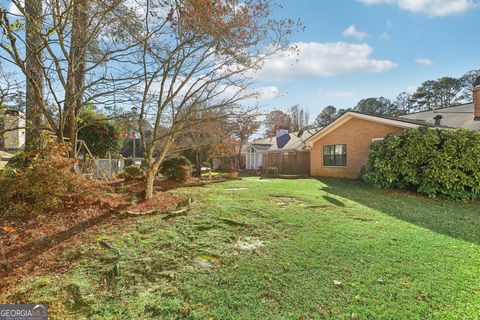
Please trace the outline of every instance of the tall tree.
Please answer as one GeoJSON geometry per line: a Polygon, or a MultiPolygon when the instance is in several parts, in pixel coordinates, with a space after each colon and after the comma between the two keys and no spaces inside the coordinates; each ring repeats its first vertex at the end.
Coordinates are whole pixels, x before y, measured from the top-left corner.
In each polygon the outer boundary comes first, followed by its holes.
{"type": "Polygon", "coordinates": [[[326,126],[335,120],[338,116],[337,110],[334,106],[330,105],[324,108],[320,114],[318,114],[315,120],[315,126],[318,127],[322,127],[326,126]]]}
{"type": "Polygon", "coordinates": [[[422,83],[415,91],[412,96],[412,101],[414,105],[415,111],[421,111],[434,110],[436,107],[436,99],[434,90],[435,86],[435,81],[429,80],[422,83]]]}
{"type": "Polygon", "coordinates": [[[460,80],[455,78],[449,77],[442,77],[436,81],[434,87],[433,86],[436,104],[435,109],[441,108],[445,108],[450,107],[459,103],[461,99],[460,95],[459,95],[462,88],[460,80]]]}
{"type": "Polygon", "coordinates": [[[308,127],[310,115],[309,114],[305,109],[301,108],[299,104],[297,104],[289,108],[288,113],[289,114],[292,121],[291,120],[291,125],[290,130],[295,131],[299,131],[303,130],[308,127]]]}
{"type": "MultiPolygon", "coordinates": [[[[127,1],[115,0],[107,2],[100,0],[53,0],[42,10],[38,5],[38,0],[28,0],[25,4],[20,0],[12,0],[12,5],[18,8],[19,14],[13,14],[0,6],[0,56],[13,65],[26,77],[29,87],[27,94],[27,104],[35,106],[44,119],[43,128],[54,133],[62,143],[67,137],[72,143],[70,152],[71,156],[75,155],[75,143],[77,131],[76,120],[81,109],[86,103],[93,102],[100,108],[106,110],[126,101],[130,94],[128,89],[136,87],[141,80],[135,73],[139,67],[131,63],[133,59],[127,59],[138,51],[140,39],[137,20],[138,14],[137,10],[130,8],[127,1]],[[24,21],[28,28],[32,45],[28,45],[24,38],[24,21]],[[26,50],[33,51],[24,59],[23,54],[26,50]],[[36,19],[34,11],[41,16],[36,19]]],[[[37,129],[41,126],[37,123],[32,126],[37,129]]]]}
{"type": "Polygon", "coordinates": [[[278,129],[285,129],[293,132],[292,120],[291,116],[287,113],[281,110],[273,110],[267,114],[263,122],[266,129],[265,130],[264,136],[267,137],[275,136],[278,129]]]}
{"type": "Polygon", "coordinates": [[[383,97],[377,98],[369,98],[359,101],[354,110],[360,112],[368,114],[377,115],[394,115],[396,108],[394,104],[390,100],[383,97]]]}
{"type": "Polygon", "coordinates": [[[143,20],[141,18],[143,39],[139,62],[142,67],[142,89],[138,103],[140,107],[139,124],[146,164],[145,199],[153,198],[154,179],[163,160],[169,152],[177,137],[190,126],[211,121],[208,117],[199,116],[209,113],[227,116],[236,113],[238,102],[258,95],[251,88],[252,81],[245,75],[259,68],[264,60],[273,54],[290,47],[289,37],[298,26],[297,22],[291,20],[279,21],[272,17],[272,5],[269,1],[251,0],[245,1],[235,0],[219,1],[197,0],[145,0],[143,20]],[[151,142],[142,139],[146,133],[143,125],[149,121],[153,126],[151,142]],[[155,149],[160,150],[155,158],[153,153],[155,149]],[[164,8],[171,8],[167,13],[164,8]]]}
{"type": "Polygon", "coordinates": [[[69,155],[74,158],[76,153],[77,133],[77,118],[83,106],[84,100],[84,93],[86,61],[86,56],[89,45],[88,39],[89,35],[88,21],[89,19],[89,0],[73,0],[71,39],[71,44],[68,56],[70,64],[67,74],[67,87],[64,106],[64,114],[66,115],[65,124],[65,136],[67,136],[72,147],[69,155]]]}
{"type": "Polygon", "coordinates": [[[411,112],[413,108],[412,98],[412,94],[411,94],[407,92],[401,92],[396,98],[394,102],[394,104],[396,109],[397,115],[403,115],[407,114],[411,112]]]}
{"type": "Polygon", "coordinates": [[[475,82],[478,77],[480,77],[480,70],[471,70],[463,75],[460,79],[461,85],[461,98],[465,103],[473,102],[473,91],[475,82]]]}
{"type": "Polygon", "coordinates": [[[41,33],[44,21],[43,4],[43,0],[25,0],[25,38],[26,36],[25,45],[26,56],[25,63],[25,72],[29,74],[26,77],[26,127],[25,148],[28,150],[38,149],[41,145],[41,134],[42,114],[39,102],[44,100],[44,71],[42,51],[43,51],[43,43],[41,33]]]}
{"type": "Polygon", "coordinates": [[[462,89],[461,80],[450,77],[443,77],[437,80],[430,80],[423,82],[413,95],[411,99],[415,107],[415,111],[435,110],[440,108],[444,108],[452,106],[460,102],[461,98],[460,92],[462,89]]]}

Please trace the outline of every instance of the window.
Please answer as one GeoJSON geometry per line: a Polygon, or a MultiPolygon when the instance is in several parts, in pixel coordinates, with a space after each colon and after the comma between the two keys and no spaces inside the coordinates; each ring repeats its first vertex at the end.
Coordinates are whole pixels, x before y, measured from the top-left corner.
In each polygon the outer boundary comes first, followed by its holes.
{"type": "Polygon", "coordinates": [[[328,145],[323,147],[323,165],[326,166],[346,166],[347,162],[346,153],[346,144],[340,144],[338,145],[328,145]]]}
{"type": "Polygon", "coordinates": [[[372,143],[380,143],[384,141],[384,138],[374,138],[373,140],[372,138],[372,143]]]}

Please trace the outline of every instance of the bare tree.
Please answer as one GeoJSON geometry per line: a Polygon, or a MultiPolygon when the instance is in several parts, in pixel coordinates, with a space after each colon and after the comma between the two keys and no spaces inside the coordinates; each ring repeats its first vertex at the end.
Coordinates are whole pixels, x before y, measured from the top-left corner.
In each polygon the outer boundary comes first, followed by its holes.
{"type": "Polygon", "coordinates": [[[238,162],[241,163],[242,153],[243,148],[248,144],[248,140],[258,131],[261,125],[261,121],[257,119],[259,114],[254,113],[250,114],[243,114],[237,115],[234,119],[232,126],[232,133],[238,142],[238,147],[237,154],[238,162]]]}
{"type": "Polygon", "coordinates": [[[303,130],[308,127],[309,123],[309,120],[310,116],[308,112],[302,108],[301,108],[299,104],[297,104],[289,108],[288,113],[292,119],[291,130],[294,131],[299,131],[303,130]]]}
{"type": "MultiPolygon", "coordinates": [[[[45,120],[42,126],[56,134],[59,141],[63,142],[67,138],[71,143],[70,155],[75,156],[76,146],[75,142],[77,133],[76,122],[80,110],[86,103],[93,102],[100,108],[110,108],[128,101],[127,97],[120,94],[139,84],[139,79],[132,76],[138,71],[127,57],[135,52],[138,47],[135,30],[138,12],[127,5],[128,1],[116,0],[111,1],[97,0],[49,0],[39,2],[45,4],[43,11],[38,6],[37,0],[29,0],[24,6],[20,0],[11,0],[21,14],[16,16],[0,7],[0,27],[2,31],[0,38],[1,57],[19,70],[25,76],[29,88],[27,94],[28,105],[34,104],[45,120]],[[24,24],[33,26],[27,30],[29,35],[25,40],[24,33],[24,24]],[[41,61],[43,66],[39,75],[41,61]],[[37,17],[40,9],[41,16],[37,17]]],[[[38,123],[33,123],[33,129],[39,129],[38,123]]]]}
{"type": "Polygon", "coordinates": [[[193,0],[144,0],[145,15],[142,29],[145,36],[140,61],[143,66],[143,87],[141,91],[139,123],[147,169],[145,184],[145,199],[152,199],[154,179],[162,162],[176,138],[189,126],[211,120],[196,115],[220,109],[224,115],[235,114],[238,103],[243,100],[255,97],[257,93],[251,89],[252,80],[247,75],[260,67],[263,60],[277,51],[288,47],[288,36],[299,24],[293,21],[278,21],[272,18],[272,5],[267,1],[248,0],[243,2],[238,0],[215,1],[193,0]],[[152,138],[149,144],[144,138],[146,134],[144,126],[148,121],[153,125],[152,138]],[[159,151],[154,158],[154,149],[159,151]],[[169,9],[165,11],[165,3],[169,9]]]}

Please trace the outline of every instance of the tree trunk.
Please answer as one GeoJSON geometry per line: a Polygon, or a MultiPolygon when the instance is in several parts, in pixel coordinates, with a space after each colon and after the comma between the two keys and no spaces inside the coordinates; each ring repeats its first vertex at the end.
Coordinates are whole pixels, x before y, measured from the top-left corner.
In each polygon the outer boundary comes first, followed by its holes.
{"type": "Polygon", "coordinates": [[[156,171],[154,168],[150,168],[150,166],[147,170],[145,180],[146,183],[145,188],[145,197],[144,195],[145,200],[148,200],[153,198],[154,186],[154,181],[156,173],[156,171]]]}
{"type": "Polygon", "coordinates": [[[197,147],[195,152],[196,168],[196,177],[201,177],[201,165],[200,156],[198,148],[197,147]]]}
{"type": "Polygon", "coordinates": [[[4,110],[2,105],[0,105],[0,151],[5,149],[5,133],[2,131],[5,130],[5,125],[4,110]]]}
{"type": "Polygon", "coordinates": [[[31,80],[27,80],[26,85],[26,138],[25,146],[26,150],[33,150],[41,147],[41,133],[42,115],[39,105],[39,101],[44,99],[43,94],[44,82],[42,50],[42,39],[40,33],[43,22],[43,11],[42,0],[25,0],[26,24],[26,72],[31,76],[31,80]],[[35,90],[35,85],[39,87],[42,93],[39,97],[35,90]]]}
{"type": "Polygon", "coordinates": [[[72,28],[72,37],[69,55],[70,62],[67,83],[67,89],[65,103],[65,112],[66,116],[65,129],[65,134],[69,139],[71,146],[69,154],[70,158],[76,158],[77,130],[77,117],[83,106],[83,101],[85,74],[86,54],[88,43],[88,0],[74,0],[72,28]]]}

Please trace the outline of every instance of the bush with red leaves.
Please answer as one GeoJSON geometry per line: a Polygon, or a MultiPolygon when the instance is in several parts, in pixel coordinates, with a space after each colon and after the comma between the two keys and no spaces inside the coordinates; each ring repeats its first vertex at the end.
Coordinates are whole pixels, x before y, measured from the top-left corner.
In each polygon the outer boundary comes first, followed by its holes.
{"type": "Polygon", "coordinates": [[[67,204],[76,203],[84,205],[98,201],[101,194],[99,190],[103,188],[103,184],[97,181],[90,180],[73,170],[75,160],[67,157],[67,144],[52,144],[38,151],[24,153],[16,158],[21,157],[23,163],[28,165],[15,168],[8,168],[0,171],[0,211],[8,216],[19,217],[26,217],[37,214],[45,213],[61,207],[67,204]]]}

